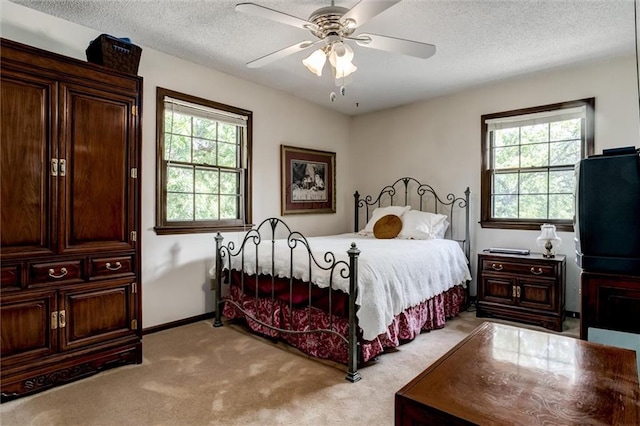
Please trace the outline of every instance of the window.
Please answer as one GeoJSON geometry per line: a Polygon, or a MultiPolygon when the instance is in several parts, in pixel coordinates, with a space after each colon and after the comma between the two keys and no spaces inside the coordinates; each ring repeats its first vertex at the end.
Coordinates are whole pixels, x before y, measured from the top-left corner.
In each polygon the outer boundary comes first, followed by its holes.
{"type": "Polygon", "coordinates": [[[482,134],[481,226],[493,228],[532,229],[539,230],[542,223],[554,223],[559,230],[573,231],[574,203],[575,165],[579,160],[593,153],[594,145],[594,98],[582,100],[486,115],[481,118],[482,134]]]}
{"type": "Polygon", "coordinates": [[[157,209],[155,230],[159,234],[193,233],[242,230],[251,220],[251,142],[252,112],[157,87],[157,209]]]}

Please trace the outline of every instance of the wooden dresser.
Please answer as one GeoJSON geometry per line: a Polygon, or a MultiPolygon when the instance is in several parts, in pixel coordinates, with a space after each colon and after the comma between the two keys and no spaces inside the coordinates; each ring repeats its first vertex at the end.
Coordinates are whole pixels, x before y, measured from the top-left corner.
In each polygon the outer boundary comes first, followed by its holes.
{"type": "Polygon", "coordinates": [[[29,394],[92,374],[109,367],[142,361],[140,283],[140,165],[142,78],[1,39],[1,138],[0,142],[1,210],[1,391],[3,400],[29,394]]]}
{"type": "Polygon", "coordinates": [[[562,331],[562,325],[565,315],[565,256],[557,255],[552,258],[546,258],[538,253],[523,255],[488,253],[478,253],[478,280],[477,317],[490,316],[540,325],[556,331],[562,331]]]}

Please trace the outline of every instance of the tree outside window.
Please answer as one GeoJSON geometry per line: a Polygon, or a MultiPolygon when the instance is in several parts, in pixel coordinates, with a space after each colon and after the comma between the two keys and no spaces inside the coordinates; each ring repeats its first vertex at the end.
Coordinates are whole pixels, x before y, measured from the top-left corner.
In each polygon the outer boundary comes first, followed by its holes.
{"type": "Polygon", "coordinates": [[[481,223],[482,227],[524,229],[538,229],[542,223],[554,223],[558,229],[568,231],[573,230],[575,177],[574,168],[577,162],[593,153],[593,120],[594,98],[486,115],[482,115],[482,150],[483,158],[481,188],[482,218],[481,223]]]}
{"type": "Polygon", "coordinates": [[[158,150],[158,182],[156,232],[160,234],[209,232],[244,229],[250,222],[250,183],[251,112],[161,88],[157,88],[157,128],[158,150]]]}

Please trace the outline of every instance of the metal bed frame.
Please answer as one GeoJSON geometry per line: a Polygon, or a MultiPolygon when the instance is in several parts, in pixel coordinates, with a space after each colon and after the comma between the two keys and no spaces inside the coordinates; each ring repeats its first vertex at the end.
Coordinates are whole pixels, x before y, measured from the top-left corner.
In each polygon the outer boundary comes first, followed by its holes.
{"type": "Polygon", "coordinates": [[[359,231],[359,209],[365,208],[366,222],[368,222],[371,208],[382,207],[388,198],[389,205],[394,205],[394,197],[398,197],[406,205],[410,205],[411,201],[410,195],[414,193],[418,196],[418,206],[420,211],[430,211],[434,213],[447,214],[450,224],[445,237],[459,242],[468,260],[470,259],[470,244],[469,199],[470,191],[468,186],[464,193],[464,197],[458,197],[451,193],[446,195],[446,200],[442,200],[430,185],[421,183],[413,177],[404,177],[397,180],[392,184],[384,187],[375,200],[371,195],[362,198],[356,190],[355,195],[354,233],[359,231]],[[454,220],[454,206],[465,211],[465,229],[464,238],[460,239],[457,231],[459,222],[454,220]],[[410,186],[414,190],[410,193],[410,186]],[[431,205],[433,209],[427,210],[431,205]]]}
{"type": "MultiPolygon", "coordinates": [[[[285,222],[277,218],[268,218],[247,233],[237,247],[232,240],[223,246],[223,236],[219,233],[215,236],[216,248],[215,266],[216,274],[216,284],[214,296],[215,317],[213,327],[222,327],[222,303],[230,303],[252,321],[268,329],[283,333],[297,334],[320,333],[330,333],[337,336],[347,344],[348,356],[346,380],[356,382],[362,378],[358,371],[359,345],[360,334],[356,314],[358,308],[356,304],[358,273],[358,258],[360,251],[354,242],[347,251],[348,261],[337,259],[333,252],[325,252],[322,259],[317,259],[312,253],[307,240],[300,232],[292,231],[285,222]],[[283,329],[258,319],[233,300],[222,298],[222,282],[230,283],[232,270],[223,268],[223,262],[239,255],[243,271],[245,266],[245,250],[254,249],[256,252],[254,269],[258,272],[258,245],[262,242],[271,242],[271,271],[275,271],[274,260],[275,241],[277,233],[286,233],[287,246],[290,251],[289,259],[291,271],[293,268],[293,250],[300,247],[307,250],[309,279],[308,285],[310,297],[313,279],[312,272],[313,265],[330,273],[329,296],[329,312],[331,313],[331,295],[334,290],[334,278],[338,276],[349,280],[348,332],[346,337],[332,329],[333,316],[329,314],[330,323],[329,328],[319,328],[301,331],[283,329]]],[[[442,201],[430,185],[422,184],[414,178],[404,177],[383,188],[375,199],[371,195],[361,198],[357,190],[354,195],[354,229],[356,233],[359,229],[359,211],[363,208],[368,222],[371,209],[387,205],[393,205],[396,194],[405,205],[410,204],[410,187],[415,187],[414,191],[418,198],[418,205],[421,211],[433,201],[433,213],[448,209],[450,226],[447,232],[449,238],[460,243],[468,260],[470,251],[469,218],[469,188],[466,189],[464,198],[449,194],[442,201]],[[464,239],[454,239],[456,225],[453,219],[454,206],[465,210],[465,230],[464,239]]],[[[271,301],[274,302],[274,273],[262,278],[256,273],[255,300],[258,299],[258,283],[260,279],[271,283],[271,301]]],[[[240,276],[240,289],[244,293],[245,283],[245,276],[243,272],[240,276]]],[[[306,308],[311,325],[312,305],[310,299],[306,308]]],[[[291,297],[294,278],[289,278],[289,294],[291,297]]],[[[292,298],[289,297],[289,312],[292,312],[292,298]]],[[[271,303],[272,314],[269,318],[273,318],[274,303],[271,303]]]]}

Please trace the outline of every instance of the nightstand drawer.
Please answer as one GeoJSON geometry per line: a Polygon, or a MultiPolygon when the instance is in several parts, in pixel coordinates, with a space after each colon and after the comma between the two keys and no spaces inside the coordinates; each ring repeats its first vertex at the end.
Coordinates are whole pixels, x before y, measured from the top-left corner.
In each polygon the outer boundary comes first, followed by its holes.
{"type": "Polygon", "coordinates": [[[542,277],[555,277],[555,269],[554,265],[549,265],[518,262],[519,263],[507,261],[501,259],[484,259],[482,262],[482,268],[483,272],[494,272],[511,273],[521,275],[528,275],[542,277]]]}

